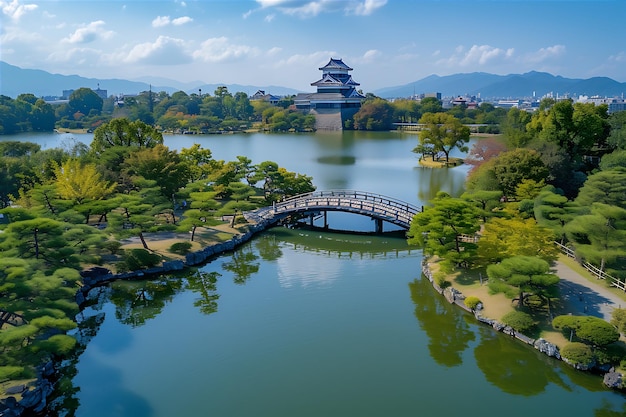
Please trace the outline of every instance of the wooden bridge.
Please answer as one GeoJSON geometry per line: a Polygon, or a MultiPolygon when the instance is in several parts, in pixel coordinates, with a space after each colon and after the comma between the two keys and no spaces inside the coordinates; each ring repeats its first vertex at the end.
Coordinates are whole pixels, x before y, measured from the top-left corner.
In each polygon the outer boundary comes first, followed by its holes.
{"type": "Polygon", "coordinates": [[[364,215],[376,220],[376,233],[383,232],[382,226],[384,221],[394,224],[408,231],[412,218],[422,210],[408,203],[378,194],[366,192],[347,190],[330,190],[328,191],[319,191],[298,195],[275,203],[271,206],[261,208],[244,213],[245,218],[249,221],[257,223],[263,222],[276,223],[294,214],[311,215],[311,222],[315,214],[324,213],[324,227],[327,227],[326,215],[327,211],[338,211],[364,215]]]}

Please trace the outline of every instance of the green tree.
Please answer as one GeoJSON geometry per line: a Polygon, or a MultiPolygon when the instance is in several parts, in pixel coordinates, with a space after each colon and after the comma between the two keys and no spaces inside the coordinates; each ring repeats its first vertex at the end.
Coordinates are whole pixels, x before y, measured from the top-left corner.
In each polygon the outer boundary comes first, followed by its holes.
{"type": "Polygon", "coordinates": [[[626,150],[626,111],[621,111],[613,113],[609,116],[608,122],[610,126],[610,134],[607,141],[609,146],[613,149],[617,149],[626,150]]]}
{"type": "Polygon", "coordinates": [[[565,225],[564,229],[568,238],[574,245],[577,255],[589,262],[598,265],[601,271],[605,271],[608,266],[615,270],[623,270],[621,260],[626,254],[626,209],[601,203],[592,203],[590,214],[579,215],[565,225]]]}
{"type": "Polygon", "coordinates": [[[605,171],[600,171],[589,176],[580,191],[575,201],[582,207],[590,207],[594,202],[617,206],[626,209],[626,168],[619,167],[605,171]]]}
{"type": "Polygon", "coordinates": [[[126,172],[131,176],[138,175],[148,180],[155,181],[159,186],[163,195],[167,198],[171,198],[176,192],[188,182],[189,176],[188,164],[184,163],[176,151],[172,151],[162,144],[157,144],[153,147],[140,149],[135,152],[131,153],[124,163],[126,172]]]}
{"type": "Polygon", "coordinates": [[[508,112],[502,124],[502,131],[510,147],[513,148],[524,147],[533,137],[527,132],[526,125],[530,122],[532,115],[526,111],[515,108],[511,108],[508,112]]]}
{"type": "Polygon", "coordinates": [[[92,152],[99,156],[108,148],[119,146],[128,147],[150,148],[163,143],[163,137],[161,133],[154,128],[140,121],[136,121],[132,122],[125,118],[112,119],[109,123],[103,124],[96,129],[94,133],[94,138],[90,145],[92,152]]]}
{"type": "Polygon", "coordinates": [[[470,135],[470,131],[468,127],[463,125],[458,119],[451,115],[446,113],[426,113],[420,118],[419,122],[425,125],[419,134],[419,138],[420,144],[429,144],[433,146],[434,152],[443,152],[447,163],[449,160],[449,155],[452,150],[457,148],[465,153],[468,149],[465,144],[469,142],[470,135]]]}
{"type": "Polygon", "coordinates": [[[383,130],[390,130],[393,122],[393,106],[386,100],[377,98],[373,100],[365,102],[353,117],[353,128],[356,130],[372,130],[376,131],[383,130]]]}
{"type": "Polygon", "coordinates": [[[525,180],[532,180],[538,183],[546,177],[548,172],[538,153],[533,150],[520,148],[512,151],[505,152],[492,159],[493,163],[492,168],[493,174],[499,185],[499,189],[503,191],[504,195],[509,198],[515,196],[517,187],[525,180]]]}
{"type": "Polygon", "coordinates": [[[504,259],[500,263],[487,266],[487,274],[489,278],[489,289],[494,292],[507,292],[507,287],[517,288],[518,292],[518,297],[512,300],[518,300],[520,306],[525,305],[525,300],[531,295],[536,295],[549,303],[550,299],[553,295],[559,281],[559,277],[550,272],[550,266],[548,262],[540,258],[531,256],[516,256],[504,259]]]}
{"type": "Polygon", "coordinates": [[[408,235],[408,243],[422,248],[427,255],[436,255],[446,259],[458,265],[467,266],[473,262],[475,258],[477,246],[472,238],[480,228],[479,212],[472,204],[465,200],[458,198],[454,198],[445,193],[440,192],[435,199],[431,201],[431,206],[425,207],[423,212],[419,213],[413,218],[408,235]]]}
{"type": "Polygon", "coordinates": [[[69,105],[73,113],[78,112],[84,115],[89,115],[93,109],[98,114],[102,111],[103,103],[103,99],[90,88],[80,88],[74,91],[73,91],[69,98],[69,105]]]}

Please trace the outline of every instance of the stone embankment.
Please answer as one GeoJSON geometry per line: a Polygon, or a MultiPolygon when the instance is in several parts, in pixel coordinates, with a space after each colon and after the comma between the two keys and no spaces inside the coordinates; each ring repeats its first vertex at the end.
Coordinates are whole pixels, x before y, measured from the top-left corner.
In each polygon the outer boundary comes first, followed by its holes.
{"type": "MultiPolygon", "coordinates": [[[[93,268],[82,273],[82,285],[76,295],[76,301],[79,306],[83,307],[90,289],[116,280],[131,279],[139,279],[152,275],[165,274],[186,269],[185,268],[202,264],[219,255],[234,250],[241,245],[247,242],[256,234],[273,225],[273,221],[262,221],[255,224],[251,224],[246,232],[233,236],[230,240],[209,246],[199,251],[187,254],[185,260],[180,260],[164,262],[161,266],[145,269],[116,274],[104,268],[93,268]]],[[[21,400],[17,401],[16,397],[10,396],[0,402],[0,417],[11,417],[24,415],[29,413],[38,415],[44,411],[47,405],[48,399],[54,388],[55,372],[54,365],[50,362],[41,367],[38,371],[38,378],[32,389],[24,385],[15,388],[15,394],[21,394],[21,400]]]]}
{"type": "MultiPolygon", "coordinates": [[[[562,357],[557,346],[541,338],[534,339],[516,331],[511,327],[492,319],[484,317],[481,313],[482,307],[480,306],[473,311],[464,304],[465,296],[459,291],[451,286],[443,289],[436,284],[429,266],[428,262],[424,261],[422,265],[422,272],[426,276],[433,286],[435,290],[445,297],[447,301],[456,305],[474,316],[480,322],[490,326],[497,331],[507,334],[533,347],[542,353],[563,361],[580,370],[588,370],[572,364],[562,357]]],[[[621,373],[616,372],[612,369],[605,369],[603,381],[608,388],[621,390],[623,385],[623,377],[621,373]]]]}

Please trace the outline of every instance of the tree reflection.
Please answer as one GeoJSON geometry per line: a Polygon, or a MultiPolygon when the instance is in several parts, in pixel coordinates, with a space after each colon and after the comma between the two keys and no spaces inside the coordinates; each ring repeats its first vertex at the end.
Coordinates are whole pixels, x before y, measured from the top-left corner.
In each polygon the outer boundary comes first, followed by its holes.
{"type": "Polygon", "coordinates": [[[234,275],[234,282],[237,284],[244,284],[253,274],[257,273],[260,267],[260,262],[255,262],[259,257],[253,253],[251,244],[246,244],[232,254],[231,261],[222,263],[222,268],[233,273],[234,275]]]}
{"type": "Polygon", "coordinates": [[[604,399],[602,406],[594,411],[594,417],[621,417],[626,416],[626,404],[622,404],[622,409],[620,410],[613,408],[612,404],[605,400],[604,399]]]}
{"type": "Polygon", "coordinates": [[[216,312],[218,308],[217,300],[220,298],[216,287],[217,279],[222,275],[216,271],[210,272],[205,272],[200,270],[196,270],[187,277],[187,289],[199,294],[200,297],[194,301],[194,306],[198,307],[203,314],[210,314],[216,312]]]}
{"type": "Polygon", "coordinates": [[[565,383],[555,369],[554,359],[548,357],[515,339],[496,332],[489,328],[481,328],[481,343],[475,348],[474,352],[477,364],[484,374],[488,381],[503,391],[511,394],[527,396],[536,395],[544,391],[549,382],[555,383],[569,391],[573,388],[565,383]]]}
{"type": "Polygon", "coordinates": [[[259,254],[263,260],[270,261],[275,261],[282,256],[282,252],[279,241],[276,238],[276,234],[265,234],[255,239],[254,243],[259,254]]]}
{"type": "Polygon", "coordinates": [[[174,296],[182,289],[182,279],[160,276],[158,277],[153,277],[149,280],[139,281],[116,281],[111,284],[112,292],[110,297],[111,301],[116,307],[116,318],[122,323],[135,327],[143,325],[147,321],[159,315],[166,304],[172,300],[174,296]]]}
{"type": "Polygon", "coordinates": [[[415,305],[415,315],[420,323],[420,327],[427,333],[430,341],[428,345],[431,357],[439,364],[450,367],[462,365],[462,353],[475,338],[474,334],[469,327],[462,314],[455,310],[455,306],[443,301],[443,298],[434,296],[432,285],[427,279],[418,279],[409,284],[412,299],[415,305]]]}

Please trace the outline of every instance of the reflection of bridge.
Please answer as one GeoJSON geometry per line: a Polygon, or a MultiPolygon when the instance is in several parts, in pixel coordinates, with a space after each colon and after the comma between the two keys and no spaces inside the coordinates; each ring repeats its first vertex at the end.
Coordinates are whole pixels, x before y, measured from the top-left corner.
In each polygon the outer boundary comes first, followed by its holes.
{"type": "Polygon", "coordinates": [[[245,212],[244,215],[248,221],[259,222],[265,221],[269,223],[276,223],[285,218],[294,214],[310,215],[312,224],[314,214],[324,213],[324,227],[327,227],[326,212],[331,211],[339,211],[364,215],[376,220],[376,233],[384,231],[382,226],[384,221],[394,224],[408,231],[412,218],[421,210],[411,204],[380,195],[366,192],[346,190],[331,190],[329,191],[319,191],[298,195],[273,204],[273,206],[264,207],[253,211],[245,212]]]}

